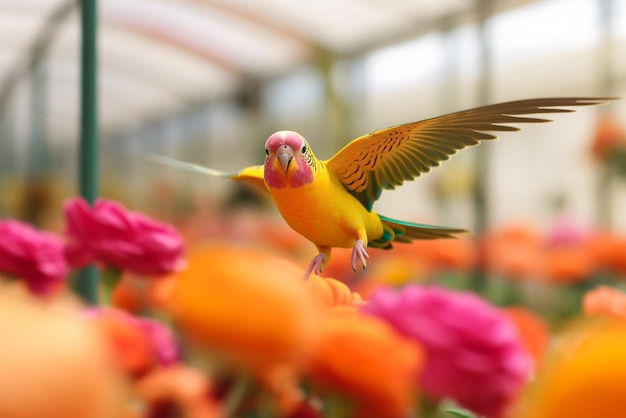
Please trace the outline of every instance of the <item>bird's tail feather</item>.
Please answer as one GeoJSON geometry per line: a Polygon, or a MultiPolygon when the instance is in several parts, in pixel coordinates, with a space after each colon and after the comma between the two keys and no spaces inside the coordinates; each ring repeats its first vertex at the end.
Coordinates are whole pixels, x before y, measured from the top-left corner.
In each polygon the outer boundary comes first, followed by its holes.
{"type": "Polygon", "coordinates": [[[463,229],[414,223],[396,220],[379,215],[384,227],[383,235],[378,239],[370,241],[369,246],[384,249],[392,248],[392,242],[397,242],[408,243],[414,240],[439,239],[446,238],[456,238],[460,234],[467,233],[470,231],[463,229]]]}

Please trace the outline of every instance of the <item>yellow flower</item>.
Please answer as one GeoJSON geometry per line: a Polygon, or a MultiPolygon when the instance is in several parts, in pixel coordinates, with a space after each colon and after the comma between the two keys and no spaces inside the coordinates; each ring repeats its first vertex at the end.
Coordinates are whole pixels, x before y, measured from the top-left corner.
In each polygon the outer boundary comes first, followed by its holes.
{"type": "Polygon", "coordinates": [[[574,328],[558,347],[553,358],[540,373],[540,377],[517,412],[516,418],[560,418],[623,417],[626,410],[626,399],[624,382],[626,378],[626,363],[623,356],[626,351],[626,324],[618,321],[587,322],[574,328]]]}

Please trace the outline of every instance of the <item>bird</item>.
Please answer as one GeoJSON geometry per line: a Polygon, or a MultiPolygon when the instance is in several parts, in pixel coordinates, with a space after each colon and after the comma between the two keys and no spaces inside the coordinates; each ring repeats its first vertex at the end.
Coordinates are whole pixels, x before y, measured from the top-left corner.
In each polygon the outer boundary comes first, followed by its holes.
{"type": "Polygon", "coordinates": [[[372,207],[380,197],[383,190],[391,190],[426,173],[463,149],[499,137],[493,132],[513,132],[521,129],[510,124],[551,122],[548,118],[529,115],[574,112],[569,107],[605,104],[614,97],[561,97],[519,100],[487,105],[414,122],[397,125],[368,133],[350,141],[328,160],[318,160],[307,140],[299,133],[286,130],[273,133],[265,142],[265,164],[249,166],[235,173],[229,173],[159,155],[148,156],[151,161],[179,168],[248,183],[269,193],[281,215],[290,227],[314,244],[318,252],[311,261],[304,275],[306,280],[312,273],[319,275],[330,260],[332,248],[352,248],[350,261],[352,269],[356,271],[359,263],[365,270],[369,256],[367,247],[391,249],[394,243],[408,243],[414,240],[453,238],[470,231],[466,229],[415,223],[392,219],[375,212],[372,207]]]}

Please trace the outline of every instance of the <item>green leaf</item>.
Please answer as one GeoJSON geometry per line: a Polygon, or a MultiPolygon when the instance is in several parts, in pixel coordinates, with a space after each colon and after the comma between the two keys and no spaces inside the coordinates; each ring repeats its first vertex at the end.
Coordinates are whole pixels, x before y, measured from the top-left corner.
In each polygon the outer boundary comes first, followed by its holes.
{"type": "Polygon", "coordinates": [[[449,415],[460,418],[478,418],[477,416],[470,411],[464,409],[454,408],[449,407],[444,409],[444,412],[449,415]]]}
{"type": "Polygon", "coordinates": [[[440,406],[440,410],[444,412],[447,415],[460,418],[479,418],[479,416],[475,414],[471,411],[461,407],[452,400],[448,399],[443,402],[440,406]]]}

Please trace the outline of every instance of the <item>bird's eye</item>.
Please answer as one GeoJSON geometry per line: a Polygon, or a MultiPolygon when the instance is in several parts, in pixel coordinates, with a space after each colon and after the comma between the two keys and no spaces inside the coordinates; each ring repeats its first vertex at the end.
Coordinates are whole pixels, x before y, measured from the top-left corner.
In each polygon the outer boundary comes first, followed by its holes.
{"type": "Polygon", "coordinates": [[[304,145],[301,149],[301,153],[304,153],[302,154],[306,153],[307,149],[306,145],[304,145]]]}
{"type": "Polygon", "coordinates": [[[269,156],[269,149],[266,148],[265,151],[266,156],[269,156]]]}

